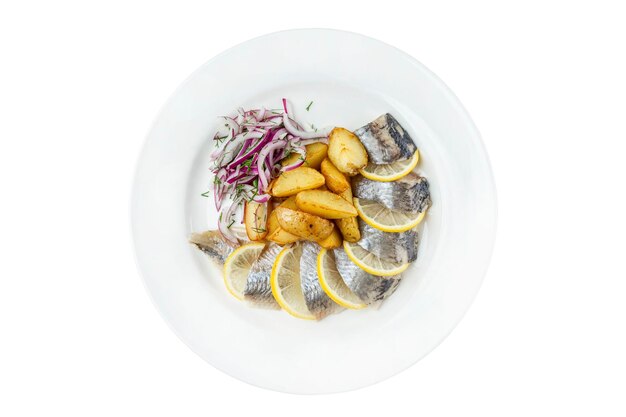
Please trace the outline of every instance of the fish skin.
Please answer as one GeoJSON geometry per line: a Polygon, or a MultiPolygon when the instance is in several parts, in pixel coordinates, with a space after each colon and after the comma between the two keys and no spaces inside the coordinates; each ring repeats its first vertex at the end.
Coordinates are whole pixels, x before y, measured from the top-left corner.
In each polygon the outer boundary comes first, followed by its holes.
{"type": "Polygon", "coordinates": [[[389,182],[379,182],[370,180],[360,175],[353,178],[352,183],[353,193],[355,197],[376,201],[381,204],[390,209],[413,213],[422,212],[427,209],[431,202],[428,180],[412,172],[407,175],[395,181],[389,182]]]}
{"type": "Polygon", "coordinates": [[[373,121],[353,132],[358,136],[368,153],[369,161],[375,164],[388,164],[400,160],[411,158],[417,149],[414,142],[408,133],[391,114],[387,113],[380,116],[373,121]]]}
{"type": "Polygon", "coordinates": [[[418,251],[418,231],[414,228],[404,232],[394,233],[381,231],[370,226],[360,219],[358,219],[359,228],[361,235],[361,239],[356,243],[366,250],[383,259],[395,262],[404,263],[412,262],[416,260],[418,251]]]}
{"type": "Polygon", "coordinates": [[[323,290],[319,282],[317,271],[317,257],[321,249],[320,245],[306,241],[302,243],[302,255],[300,259],[300,274],[302,291],[304,296],[307,307],[312,314],[319,320],[341,309],[342,308],[329,298],[323,290]]]}
{"type": "Polygon", "coordinates": [[[273,264],[282,247],[274,243],[269,243],[265,248],[257,260],[255,261],[250,270],[244,291],[244,299],[254,306],[271,309],[280,309],[280,307],[274,298],[271,289],[270,278],[273,264]]]}
{"type": "Polygon", "coordinates": [[[235,248],[226,242],[217,230],[209,230],[201,233],[194,233],[189,237],[189,242],[194,245],[212,260],[219,265],[223,265],[227,257],[233,252],[235,248]]]}
{"type": "Polygon", "coordinates": [[[363,270],[351,261],[342,248],[337,248],[333,250],[337,269],[348,288],[360,298],[365,303],[369,305],[381,302],[395,292],[402,278],[402,274],[389,277],[383,277],[371,275],[363,270]]]}

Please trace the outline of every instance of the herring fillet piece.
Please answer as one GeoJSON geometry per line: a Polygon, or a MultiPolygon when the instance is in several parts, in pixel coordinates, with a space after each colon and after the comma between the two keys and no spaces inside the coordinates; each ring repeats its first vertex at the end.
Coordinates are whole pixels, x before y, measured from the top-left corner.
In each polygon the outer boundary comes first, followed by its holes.
{"type": "Polygon", "coordinates": [[[337,269],[348,288],[360,298],[366,304],[373,304],[382,301],[395,292],[402,278],[402,274],[389,277],[382,277],[372,275],[363,270],[351,261],[342,248],[337,248],[333,250],[337,269]]]}
{"type": "Polygon", "coordinates": [[[415,261],[417,257],[418,239],[418,231],[414,228],[404,232],[394,233],[381,231],[370,226],[362,220],[358,219],[359,228],[361,235],[361,239],[356,243],[366,250],[381,258],[395,262],[406,263],[415,261]]]}
{"type": "Polygon", "coordinates": [[[395,181],[389,182],[379,182],[370,180],[360,175],[353,178],[352,183],[353,193],[355,197],[376,201],[381,204],[390,209],[413,213],[422,212],[427,209],[431,202],[430,196],[429,185],[427,179],[412,172],[407,175],[395,181]]]}
{"type": "Polygon", "coordinates": [[[189,241],[191,243],[208,256],[208,257],[219,265],[223,265],[227,257],[236,249],[225,241],[217,230],[209,230],[201,233],[194,233],[190,236],[189,241]]]}
{"type": "Polygon", "coordinates": [[[282,249],[282,247],[274,243],[270,243],[265,248],[259,257],[252,266],[249,273],[244,291],[244,299],[255,306],[272,309],[279,309],[279,306],[272,294],[270,282],[270,277],[274,261],[282,249]]]}
{"type": "Polygon", "coordinates": [[[300,259],[300,275],[302,291],[304,296],[307,307],[312,314],[319,320],[340,309],[338,305],[328,297],[321,287],[317,272],[317,257],[322,247],[314,243],[306,241],[302,243],[302,255],[300,259]]]}
{"type": "Polygon", "coordinates": [[[408,133],[391,114],[387,113],[380,116],[373,121],[353,132],[358,136],[368,153],[369,161],[375,164],[387,164],[412,157],[416,150],[416,145],[408,133]]]}

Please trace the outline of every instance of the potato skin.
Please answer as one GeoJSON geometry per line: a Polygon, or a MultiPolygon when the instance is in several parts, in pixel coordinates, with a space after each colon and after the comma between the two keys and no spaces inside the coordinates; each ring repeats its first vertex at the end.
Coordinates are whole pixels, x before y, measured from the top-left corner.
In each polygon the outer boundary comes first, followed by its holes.
{"type": "Polygon", "coordinates": [[[314,215],[282,207],[276,208],[277,218],[280,226],[283,230],[307,240],[318,241],[325,239],[331,234],[335,225],[330,221],[314,215]]]}
{"type": "Polygon", "coordinates": [[[244,212],[244,222],[247,236],[252,241],[258,241],[263,239],[268,233],[267,224],[269,216],[270,217],[272,209],[272,205],[270,201],[263,203],[257,203],[253,201],[249,201],[245,203],[244,212]]]}
{"type": "Polygon", "coordinates": [[[340,196],[329,191],[315,190],[309,190],[298,193],[296,197],[296,202],[298,209],[304,212],[328,219],[338,219],[357,216],[357,212],[355,208],[350,202],[345,200],[340,196]]]}
{"type": "Polygon", "coordinates": [[[321,163],[321,172],[324,177],[326,182],[326,186],[332,191],[337,194],[341,193],[351,187],[350,182],[347,176],[336,168],[331,161],[326,157],[321,163]]]}
{"type": "MultiPolygon", "coordinates": [[[[327,155],[328,145],[321,143],[314,143],[305,146],[306,152],[306,157],[304,162],[302,166],[311,167],[309,168],[319,169],[322,161],[327,155]]],[[[282,166],[290,165],[296,163],[301,156],[301,155],[297,153],[293,153],[282,160],[281,163],[282,166]]]]}
{"type": "Polygon", "coordinates": [[[294,195],[303,190],[314,189],[319,187],[325,184],[325,180],[322,174],[314,169],[307,167],[300,167],[290,171],[284,172],[278,177],[274,181],[271,188],[271,195],[277,197],[285,197],[294,195]]]}
{"type": "Polygon", "coordinates": [[[340,247],[343,243],[343,239],[341,234],[337,228],[334,228],[330,235],[325,239],[316,242],[321,246],[326,249],[332,249],[340,247]]]}
{"type": "Polygon", "coordinates": [[[351,176],[356,175],[359,169],[365,167],[368,162],[368,157],[367,152],[358,137],[348,130],[340,127],[335,127],[331,132],[329,136],[329,140],[328,157],[338,170],[351,176]]]}

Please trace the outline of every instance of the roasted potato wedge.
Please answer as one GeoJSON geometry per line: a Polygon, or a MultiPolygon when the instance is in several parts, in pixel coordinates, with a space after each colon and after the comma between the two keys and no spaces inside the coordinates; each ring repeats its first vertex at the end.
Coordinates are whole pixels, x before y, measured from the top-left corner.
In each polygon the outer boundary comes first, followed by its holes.
{"type": "Polygon", "coordinates": [[[356,175],[359,169],[365,167],[368,162],[368,155],[362,143],[356,135],[344,128],[336,127],[331,132],[329,136],[329,140],[328,157],[338,170],[351,176],[356,175]]]}
{"type": "MultiPolygon", "coordinates": [[[[340,231],[344,239],[349,242],[354,243],[361,239],[360,231],[358,227],[358,222],[357,217],[351,217],[349,218],[339,219],[335,220],[337,227],[340,231]]],[[[339,195],[343,198],[348,201],[352,201],[353,196],[351,187],[349,187],[341,193],[339,195]]]]}
{"type": "Polygon", "coordinates": [[[359,232],[357,217],[351,217],[347,218],[334,220],[342,235],[344,240],[354,243],[361,239],[360,230],[359,232]]]}
{"type": "Polygon", "coordinates": [[[298,209],[304,212],[322,217],[328,219],[338,219],[356,216],[358,214],[353,204],[345,200],[340,196],[329,191],[313,190],[299,192],[296,196],[296,202],[298,209]]]}
{"type": "MultiPolygon", "coordinates": [[[[319,169],[322,161],[327,155],[328,145],[321,143],[314,143],[305,146],[306,152],[306,157],[303,166],[310,167],[315,169],[319,169]]],[[[296,163],[301,157],[301,155],[297,153],[293,153],[281,161],[282,166],[290,165],[296,163]]]]}
{"type": "MultiPolygon", "coordinates": [[[[276,211],[274,210],[269,216],[267,225],[268,233],[266,237],[266,240],[272,241],[281,245],[298,241],[299,237],[287,232],[280,227],[278,220],[276,211]]],[[[297,210],[297,207],[294,196],[288,198],[278,206],[281,207],[297,210]]]]}
{"type": "Polygon", "coordinates": [[[292,234],[304,239],[314,241],[318,241],[326,239],[332,232],[334,224],[330,221],[314,215],[282,207],[277,207],[276,211],[279,224],[282,229],[292,234]]]}
{"type": "MultiPolygon", "coordinates": [[[[287,208],[289,209],[296,210],[298,209],[296,201],[296,196],[291,196],[281,203],[279,207],[287,208]]],[[[349,200],[352,201],[352,200],[353,199],[349,200]]]]}
{"type": "Polygon", "coordinates": [[[268,221],[268,233],[265,239],[281,245],[298,241],[300,238],[286,231],[279,226],[276,210],[270,214],[268,221]]]}
{"type": "Polygon", "coordinates": [[[270,215],[268,218],[267,225],[267,234],[266,236],[269,241],[270,236],[276,232],[280,228],[275,209],[270,215]]]}
{"type": "Polygon", "coordinates": [[[349,179],[345,174],[338,170],[328,158],[325,158],[321,164],[321,172],[325,179],[325,183],[328,188],[332,191],[337,194],[341,193],[351,187],[349,179]]]}
{"type": "Polygon", "coordinates": [[[271,202],[257,203],[253,201],[245,202],[244,213],[244,222],[247,236],[252,241],[258,241],[263,239],[267,234],[267,222],[272,210],[271,202]]]}
{"type": "Polygon", "coordinates": [[[314,143],[305,146],[307,154],[305,160],[305,164],[310,167],[315,169],[319,169],[322,162],[326,157],[328,149],[328,145],[321,143],[314,143]]]}
{"type": "Polygon", "coordinates": [[[326,249],[333,249],[342,246],[343,240],[342,236],[338,229],[334,228],[330,235],[325,239],[321,240],[317,242],[320,246],[326,249]]]}
{"type": "Polygon", "coordinates": [[[324,176],[314,169],[307,167],[300,167],[291,171],[285,172],[275,179],[271,188],[271,195],[278,197],[285,197],[294,195],[301,191],[305,190],[314,189],[324,185],[325,181],[324,176]]]}
{"type": "Polygon", "coordinates": [[[353,202],[353,196],[351,187],[348,187],[347,189],[340,193],[337,194],[349,202],[353,202]]]}
{"type": "Polygon", "coordinates": [[[280,245],[283,245],[296,242],[300,240],[300,237],[294,235],[288,232],[281,228],[279,228],[276,232],[266,237],[267,240],[271,241],[280,245]]]}

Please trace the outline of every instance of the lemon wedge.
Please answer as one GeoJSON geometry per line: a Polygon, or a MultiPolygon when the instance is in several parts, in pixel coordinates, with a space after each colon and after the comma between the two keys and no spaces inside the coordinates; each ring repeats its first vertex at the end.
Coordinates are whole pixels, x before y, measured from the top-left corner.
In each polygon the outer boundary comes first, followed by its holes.
{"type": "Polygon", "coordinates": [[[244,291],[249,272],[253,264],[258,258],[265,247],[265,243],[250,243],[241,246],[233,251],[226,259],[224,265],[224,280],[226,288],[233,296],[240,300],[244,300],[244,291]]]}
{"type": "Polygon", "coordinates": [[[343,307],[351,309],[361,309],[367,306],[347,286],[344,282],[336,267],[335,260],[332,252],[322,249],[319,253],[317,259],[317,271],[320,284],[324,292],[336,303],[343,307]]]}
{"type": "Polygon", "coordinates": [[[394,162],[389,164],[383,164],[379,165],[371,163],[359,170],[359,173],[370,180],[382,182],[388,182],[397,180],[409,174],[417,165],[419,161],[419,152],[417,149],[411,158],[394,162]]]}
{"type": "Polygon", "coordinates": [[[390,276],[397,275],[405,271],[411,263],[401,263],[393,262],[382,259],[367,251],[357,244],[344,241],[344,251],[351,261],[362,269],[370,274],[378,276],[390,276]]]}

